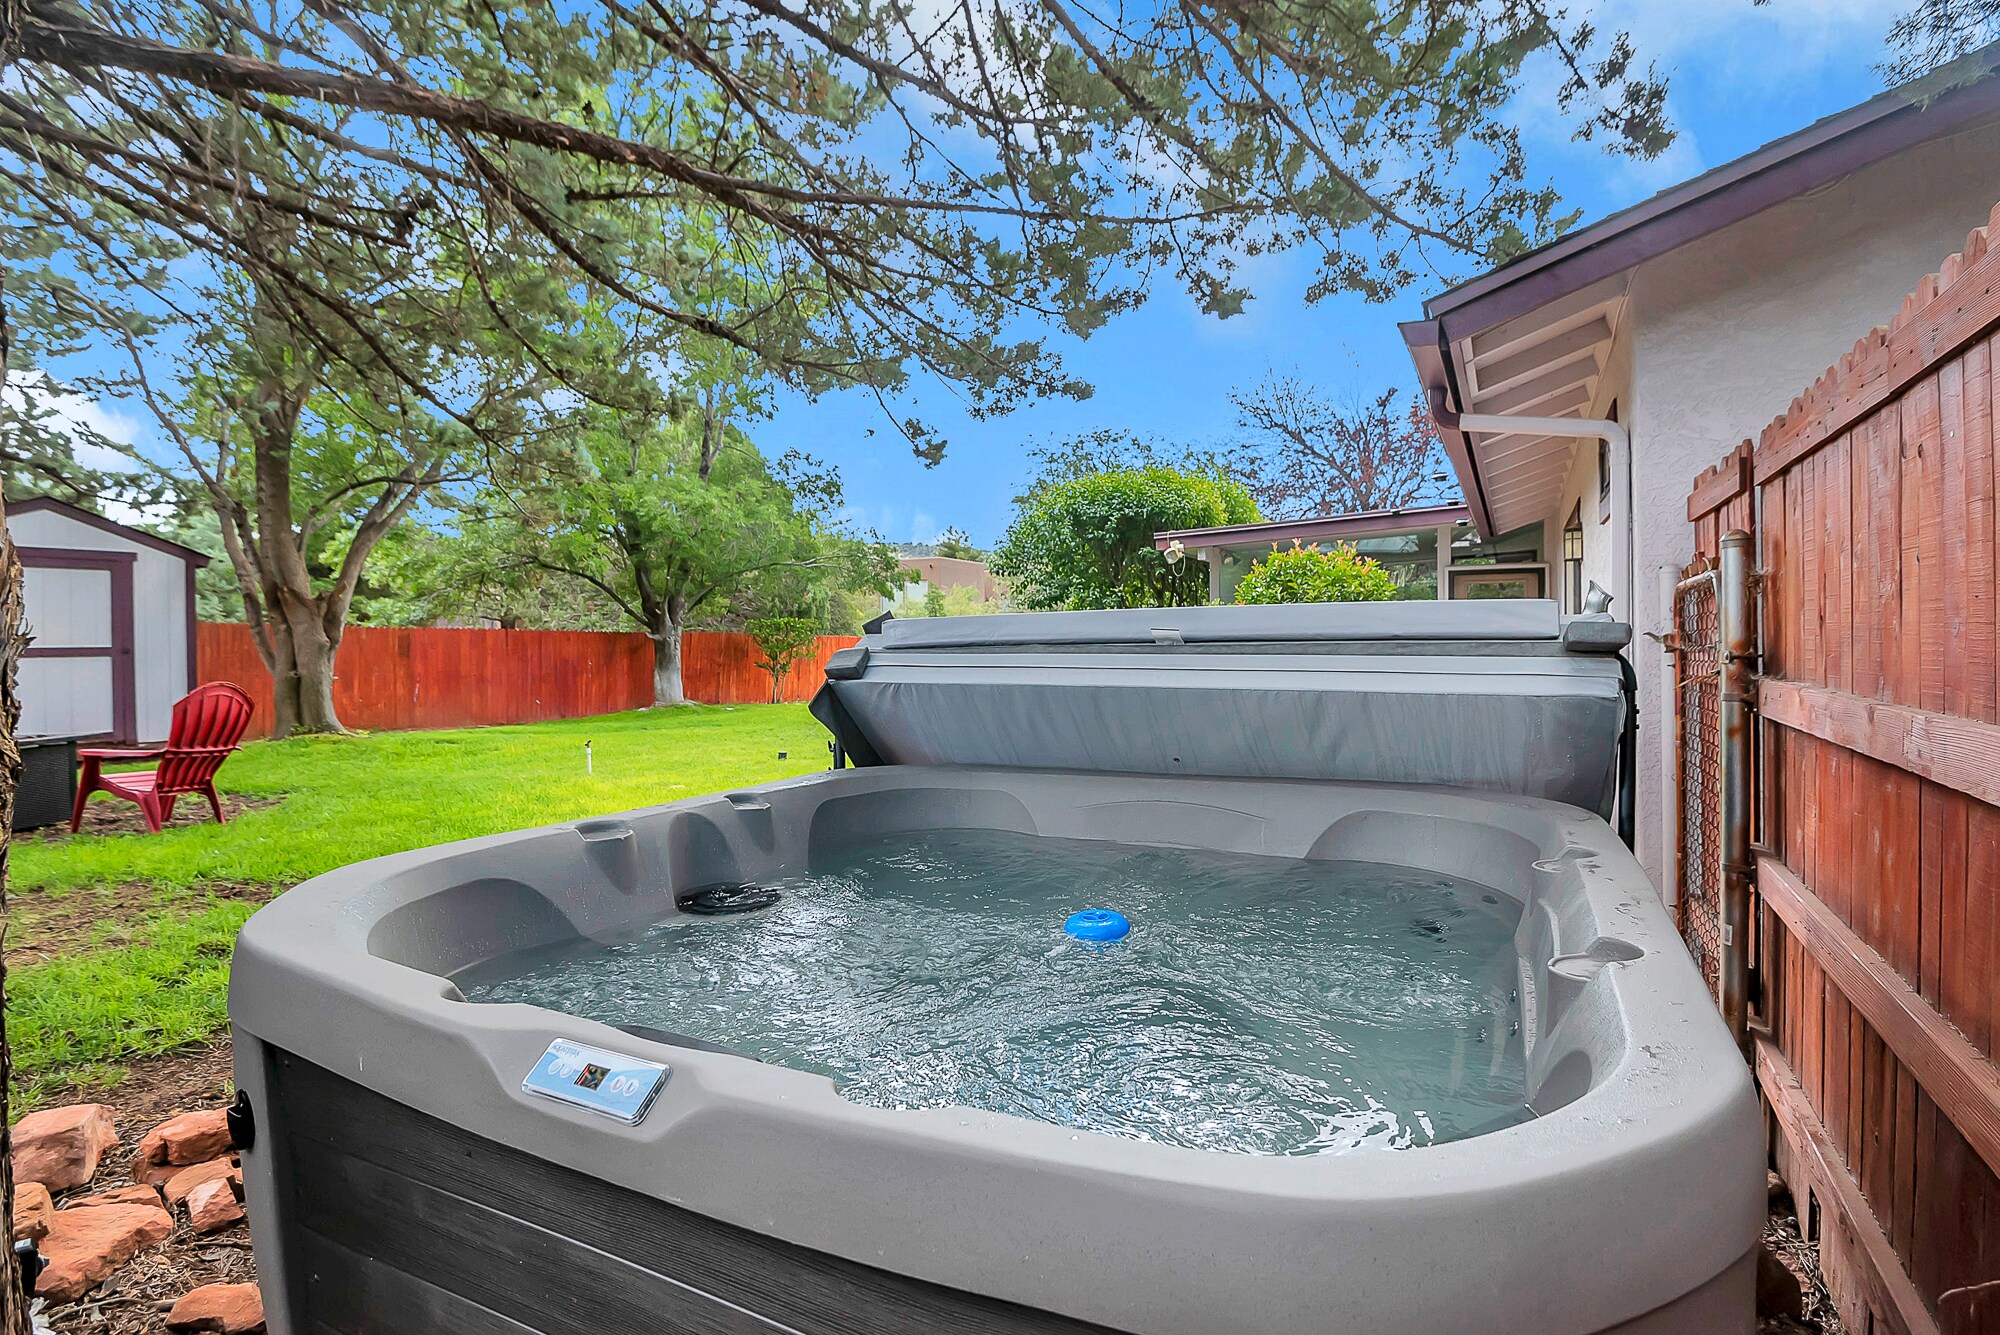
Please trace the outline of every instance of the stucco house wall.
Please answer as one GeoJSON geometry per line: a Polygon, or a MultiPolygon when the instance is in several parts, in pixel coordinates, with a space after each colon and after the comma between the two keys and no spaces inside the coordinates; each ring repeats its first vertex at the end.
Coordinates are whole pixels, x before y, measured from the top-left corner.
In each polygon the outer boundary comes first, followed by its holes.
{"type": "MultiPolygon", "coordinates": [[[[1671,855],[1671,660],[1655,637],[1671,630],[1670,589],[1694,544],[1684,504],[1693,476],[1763,427],[1871,328],[1887,322],[1916,283],[1986,221],[2000,195],[2000,123],[1989,123],[1915,148],[1645,263],[1632,273],[1626,312],[1591,414],[1601,417],[1615,400],[1632,435],[1635,590],[1633,655],[1641,691],[1642,749],[1637,831],[1640,859],[1657,886],[1668,887],[1671,855]]],[[[1596,447],[1580,448],[1559,508],[1546,520],[1555,538],[1579,496],[1584,501],[1585,575],[1609,586],[1610,528],[1597,522],[1596,447]]]]}

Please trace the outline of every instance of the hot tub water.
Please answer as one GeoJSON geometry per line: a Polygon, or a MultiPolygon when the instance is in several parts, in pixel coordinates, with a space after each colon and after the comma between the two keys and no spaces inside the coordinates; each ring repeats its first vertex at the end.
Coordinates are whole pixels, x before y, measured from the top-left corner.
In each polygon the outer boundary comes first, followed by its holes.
{"type": "Polygon", "coordinates": [[[1512,939],[1520,906],[1489,889],[1435,873],[1369,863],[1303,861],[1042,838],[1004,832],[944,830],[871,841],[826,860],[809,874],[768,880],[782,897],[770,907],[736,916],[671,918],[628,944],[512,955],[456,980],[472,1001],[525,1002],[606,1022],[687,1034],[765,1061],[827,1074],[852,1101],[894,1108],[969,1107],[1194,1148],[1261,1154],[1312,1154],[1417,1146],[1461,1138],[1527,1120],[1512,939]],[[1086,945],[1063,935],[1067,915],[1086,908],[1115,908],[1132,924],[1123,941],[1086,945]]]}

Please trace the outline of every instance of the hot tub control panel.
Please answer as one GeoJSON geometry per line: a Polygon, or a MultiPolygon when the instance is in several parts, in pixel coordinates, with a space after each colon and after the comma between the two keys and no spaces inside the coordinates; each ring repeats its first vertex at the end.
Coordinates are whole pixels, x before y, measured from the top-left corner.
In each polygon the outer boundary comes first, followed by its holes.
{"type": "Polygon", "coordinates": [[[553,1040],[521,1085],[524,1092],[556,1100],[619,1120],[628,1125],[638,1124],[672,1073],[666,1064],[616,1053],[568,1039],[553,1040]]]}

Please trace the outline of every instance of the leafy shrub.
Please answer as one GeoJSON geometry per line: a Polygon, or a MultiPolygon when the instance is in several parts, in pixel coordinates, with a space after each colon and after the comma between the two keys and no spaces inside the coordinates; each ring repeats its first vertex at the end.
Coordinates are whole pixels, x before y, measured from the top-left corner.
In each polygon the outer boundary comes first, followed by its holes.
{"type": "Polygon", "coordinates": [[[1393,577],[1372,558],[1361,556],[1352,545],[1338,544],[1330,552],[1294,544],[1290,550],[1274,549],[1270,557],[1254,562],[1236,589],[1237,604],[1276,604],[1378,601],[1395,599],[1397,588],[1393,577]]]}
{"type": "Polygon", "coordinates": [[[812,619],[805,617],[767,617],[750,620],[745,627],[761,656],[758,665],[773,678],[772,704],[780,702],[784,676],[795,663],[811,655],[816,646],[819,625],[812,619]]]}
{"type": "Polygon", "coordinates": [[[1197,559],[1170,562],[1153,544],[1157,532],[1252,522],[1261,517],[1247,488],[1227,477],[1155,465],[1120,469],[1042,483],[1021,500],[1017,515],[995,552],[991,570],[1009,580],[1013,602],[1032,610],[1201,605],[1207,601],[1207,566],[1197,559]]]}

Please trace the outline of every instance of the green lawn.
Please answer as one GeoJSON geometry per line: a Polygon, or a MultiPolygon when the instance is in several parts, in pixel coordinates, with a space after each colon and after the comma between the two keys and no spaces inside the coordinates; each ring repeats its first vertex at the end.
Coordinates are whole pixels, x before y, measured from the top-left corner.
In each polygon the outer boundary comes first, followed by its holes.
{"type": "Polygon", "coordinates": [[[123,1061],[215,1036],[224,1028],[228,958],[235,931],[263,897],[337,866],[414,847],[627,809],[822,769],[828,762],[824,732],[800,705],[635,712],[548,724],[253,743],[227,763],[218,780],[225,793],[284,800],[218,827],[210,822],[157,835],[124,834],[15,845],[11,860],[8,1023],[21,1112],[59,1088],[116,1082],[123,1061]],[[584,741],[593,743],[594,773],[585,774],[584,741]]]}

